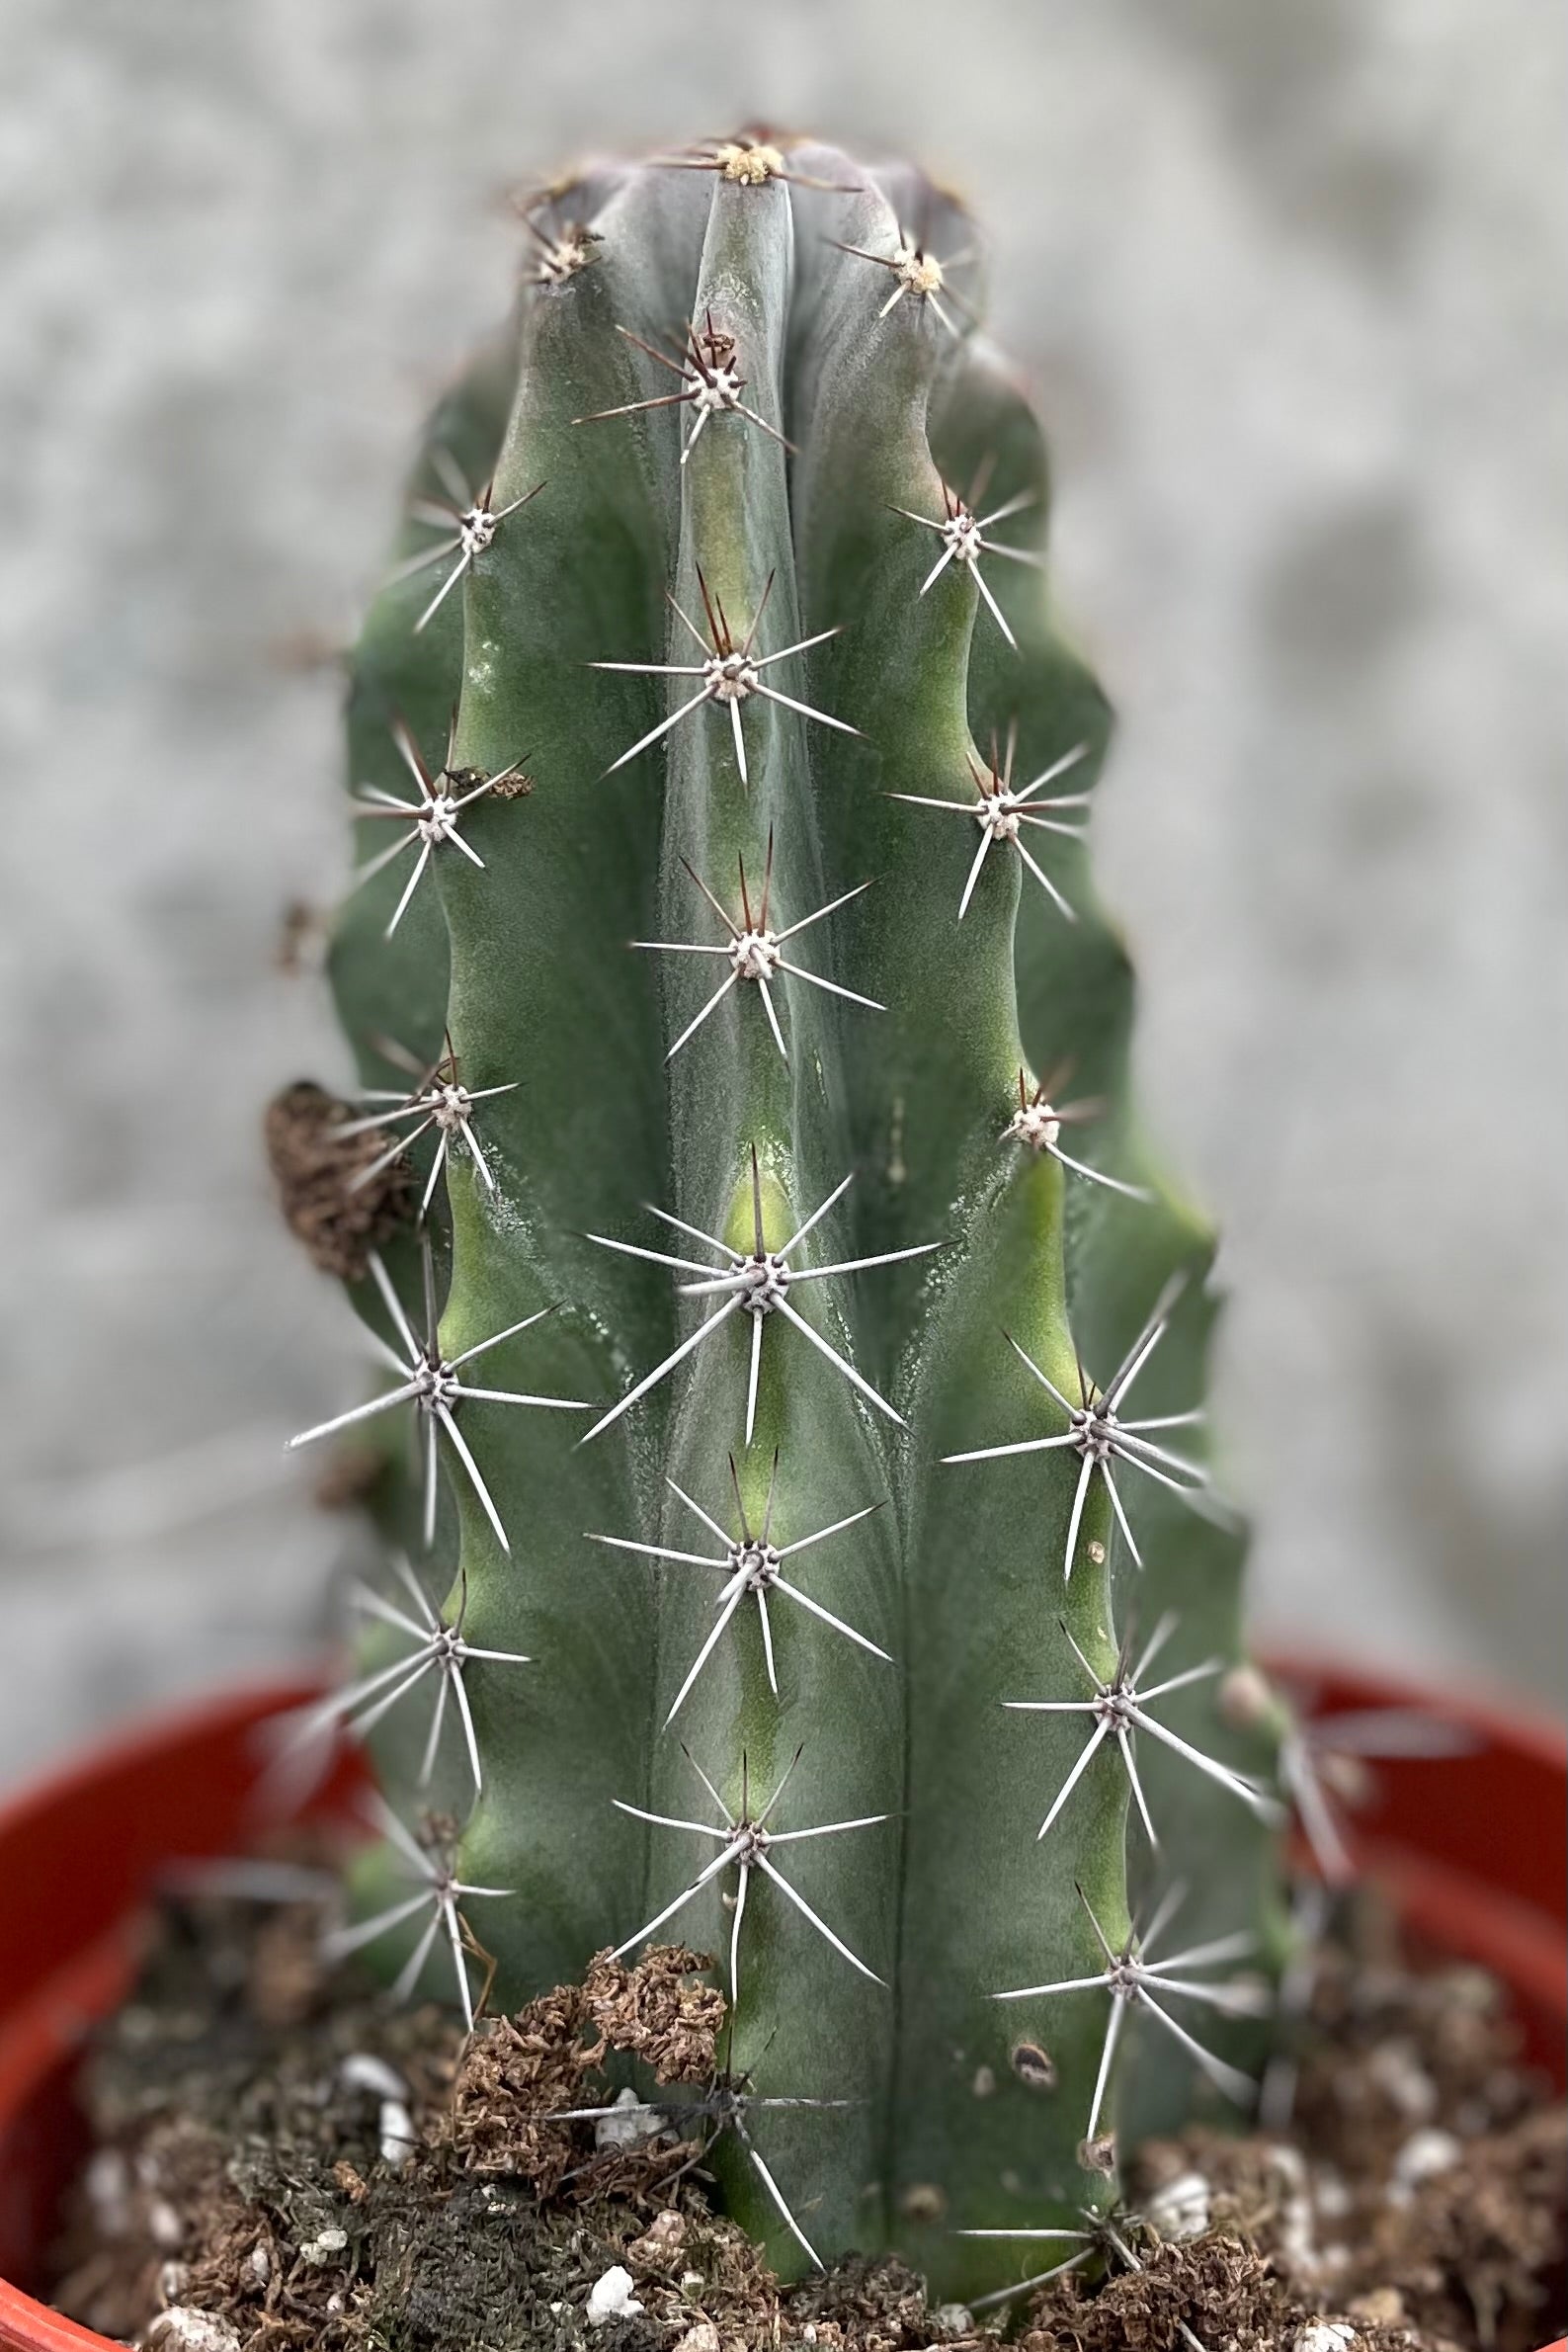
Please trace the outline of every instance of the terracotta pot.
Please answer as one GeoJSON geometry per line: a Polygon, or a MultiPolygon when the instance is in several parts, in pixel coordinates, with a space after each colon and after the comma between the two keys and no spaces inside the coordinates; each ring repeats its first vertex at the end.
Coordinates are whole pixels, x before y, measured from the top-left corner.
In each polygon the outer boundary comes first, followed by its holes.
{"type": "MultiPolygon", "coordinates": [[[[71,2089],[83,2034],[124,1995],[135,1962],[137,1912],[149,1887],[172,1862],[238,1853],[255,1828],[264,1758],[258,1734],[266,1720],[313,1696],[315,1685],[244,1690],[118,1737],[0,1808],[0,2345],[7,2352],[110,2352],[109,2341],[50,2310],[23,2291],[37,2280],[62,2191],[83,2154],[84,2129],[71,2089]]],[[[1379,1763],[1374,1801],[1359,1818],[1363,1856],[1415,1935],[1444,1953],[1485,1964],[1512,1987],[1532,2054],[1562,2080],[1568,2000],[1562,1861],[1568,1813],[1565,1742],[1554,1726],[1294,1657],[1279,1664],[1292,1682],[1315,1691],[1314,1712],[1415,1703],[1470,1729],[1479,1749],[1464,1758],[1379,1763]]],[[[345,1813],[358,1777],[350,1760],[308,1806],[312,1816],[345,1813]]]]}

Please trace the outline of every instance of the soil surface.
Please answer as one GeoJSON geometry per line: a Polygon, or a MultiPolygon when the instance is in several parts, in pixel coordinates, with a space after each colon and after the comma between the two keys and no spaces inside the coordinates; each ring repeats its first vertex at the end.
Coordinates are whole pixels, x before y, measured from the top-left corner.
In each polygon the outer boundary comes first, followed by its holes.
{"type": "Polygon", "coordinates": [[[749,2239],[713,2210],[701,2161],[731,2086],[721,2071],[723,2005],[698,1955],[662,1947],[631,1970],[601,1954],[583,1978],[463,2039],[445,2009],[394,2010],[365,1976],[319,1960],[325,1883],[287,1867],[250,1892],[192,1890],[162,1905],[135,1996],[101,2032],[86,2076],[96,2145],[73,2195],[58,2251],[54,2302],[92,2328],[155,2352],[993,2352],[1000,2333],[1041,2352],[1532,2352],[1561,2326],[1568,2117],[1518,2064],[1503,1993],[1475,1970],[1413,1968],[1374,1909],[1360,1903],[1324,1954],[1288,2080],[1272,2085],[1288,2125],[1249,2137],[1197,2133],[1144,2149],[1130,2187],[1137,2211],[1114,2216],[1078,2267],[997,2309],[931,2308],[920,2281],[895,2261],[853,2259],[802,2285],[782,2289],[749,2239]],[[622,2092],[617,2114],[563,2123],[560,2110],[611,2105],[617,2053],[692,2101],[683,2118],[622,2092]]]}

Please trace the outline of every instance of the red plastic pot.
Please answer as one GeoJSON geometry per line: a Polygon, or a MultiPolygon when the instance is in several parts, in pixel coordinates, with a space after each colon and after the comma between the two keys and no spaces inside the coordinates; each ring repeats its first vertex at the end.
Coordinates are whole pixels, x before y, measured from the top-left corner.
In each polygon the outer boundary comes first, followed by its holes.
{"type": "MultiPolygon", "coordinates": [[[[0,2346],[7,2352],[109,2352],[109,2341],[50,2310],[23,2290],[38,2280],[61,2194],[83,2153],[84,2127],[73,2098],[73,2076],[85,2033],[124,1995],[135,1961],[137,1919],[150,1886],[176,1861],[238,1853],[256,1827],[264,1722],[313,1695],[313,1686],[242,1691],[118,1738],[0,1808],[0,2346]]],[[[1568,1826],[1568,1753],[1556,1727],[1310,1661],[1288,1660],[1288,1677],[1315,1690],[1315,1713],[1412,1703],[1464,1726],[1478,1742],[1476,1752],[1459,1759],[1392,1760],[1377,1766],[1377,1797],[1358,1824],[1367,1869],[1389,1890],[1409,1930],[1435,1949],[1487,1966],[1512,1988],[1532,2055],[1562,2081],[1568,2004],[1563,1855],[1568,1826]]],[[[309,1801],[310,1815],[344,1814],[357,1778],[351,1762],[309,1801]]]]}

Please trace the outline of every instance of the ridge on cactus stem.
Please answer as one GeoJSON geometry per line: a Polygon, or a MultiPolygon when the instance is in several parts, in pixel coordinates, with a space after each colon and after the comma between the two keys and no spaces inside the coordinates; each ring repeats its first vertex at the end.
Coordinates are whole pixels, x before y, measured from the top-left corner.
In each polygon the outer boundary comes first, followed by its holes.
{"type": "Polygon", "coordinates": [[[939,297],[945,293],[965,319],[973,323],[973,314],[947,284],[947,273],[975,259],[969,247],[941,260],[926,250],[922,242],[902,226],[895,225],[894,249],[891,255],[878,254],[860,245],[839,243],[839,250],[887,270],[896,282],[877,315],[884,320],[907,296],[913,295],[922,307],[928,306],[949,334],[956,338],[959,332],[939,297]]]}
{"type": "Polygon", "coordinates": [[[1093,1698],[1070,1700],[1010,1700],[1004,1703],[1013,1712],[1090,1715],[1095,1726],[1040,1825],[1039,1838],[1044,1837],[1105,1740],[1114,1738],[1149,1845],[1157,1848],[1159,1840],[1135,1762],[1134,1735],[1139,1729],[1159,1740],[1267,1818],[1280,1818],[1279,1809],[1256,1784],[1194,1747],[1148,1713],[1151,1702],[1222,1672],[1223,1660],[1212,1658],[1150,1686],[1142,1679],[1158,1654],[1178,1629],[1176,1614],[1167,1612],[1134,1665],[1131,1659],[1133,1625],[1130,1612],[1113,1676],[1102,1679],[1063,1624],[1063,1631],[1094,1692],[1093,1698]]]}
{"type": "Polygon", "coordinates": [[[1255,2088],[1251,2077],[1216,2057],[1164,2009],[1154,1997],[1156,1991],[1200,2003],[1229,2014],[1245,2014],[1260,1998],[1257,1986],[1246,1983],[1208,1984],[1176,1974],[1177,1970],[1213,1967],[1254,1953],[1256,1940],[1247,1932],[1210,1940],[1158,1961],[1151,1957],[1154,1942],[1175,1913],[1185,1889],[1172,1888],[1143,1937],[1131,1930],[1119,1948],[1114,1948],[1086,1898],[1081,1898],[1105,1958],[1105,1968],[1094,1975],[997,1993],[994,1998],[1004,2001],[1052,1997],[1105,1987],[1113,1995],[1085,2137],[1094,2139],[1116,2048],[1130,2007],[1135,2003],[1160,2022],[1162,2028],[1192,2054],[1206,2074],[1240,2105],[1250,2105],[1255,2088]]]}
{"type": "Polygon", "coordinates": [[[369,861],[338,908],[329,964],[359,1102],[312,1096],[311,1225],[374,1237],[334,1255],[386,1383],[293,1442],[351,1432],[370,1455],[386,1566],[364,1590],[360,1654],[316,1722],[364,1738],[388,1804],[335,1950],[363,1949],[399,1990],[453,1997],[472,2025],[672,1926],[715,1965],[730,2005],[725,2068],[690,2107],[728,2207],[786,2274],[857,2249],[901,2252],[944,2300],[1006,2302],[1044,2243],[1107,2260],[1121,2156],[1138,2138],[1246,2098],[1268,2055],[1267,1990],[1287,1950],[1276,1841],[1282,1708],[1245,1689],[1239,1603],[1245,1545],[1202,1437],[1214,1239],[1150,1157],[1128,1084],[1133,972],[1087,862],[1110,710],[1054,627],[1043,578],[1048,489],[1039,428],[985,332],[977,237],[959,205],[917,172],[759,128],[642,162],[599,161],[519,203],[527,248],[515,315],[441,400],[411,469],[398,536],[351,665],[347,807],[369,861]],[[1189,1949],[1160,1959],[1172,1889],[1185,1883],[1189,1949]]]}
{"type": "Polygon", "coordinates": [[[873,884],[867,880],[778,932],[769,923],[775,837],[770,828],[760,901],[754,914],[748,889],[743,857],[738,862],[743,928],[737,925],[710,889],[683,858],[683,868],[731,935],[727,945],[639,940],[629,943],[636,950],[664,953],[724,956],[730,964],[730,972],[669,1049],[664,1059],[671,1061],[738,981],[756,982],[773,1038],[782,1057],[787,1060],[787,1050],[775,1009],[769,983],[782,971],[872,1011],[886,1011],[886,1007],[785,958],[782,951],[788,941],[861,895],[873,884]]]}
{"type": "Polygon", "coordinates": [[[462,1367],[543,1320],[551,1309],[540,1308],[449,1359],[442,1354],[437,1325],[431,1251],[427,1241],[422,1258],[425,1295],[425,1334],[417,1338],[378,1254],[370,1254],[370,1269],[404,1352],[401,1356],[371,1331],[369,1335],[375,1353],[398,1378],[398,1385],[365,1404],[350,1409],[289,1439],[290,1450],[308,1444],[377,1415],[405,1401],[412,1401],[424,1429],[424,1543],[427,1550],[434,1544],[438,1493],[438,1427],[447,1435],[503,1550],[510,1549],[505,1530],[476,1461],[456,1425],[454,1409],[465,1399],[566,1411],[592,1410],[591,1404],[554,1396],[474,1386],[458,1378],[462,1367]]]}
{"type": "Polygon", "coordinates": [[[422,632],[478,555],[491,546],[500,525],[537,494],[544,484],[536,484],[499,509],[492,509],[493,479],[476,493],[469,487],[455,460],[448,451],[437,449],[431,453],[432,463],[448,491],[450,503],[429,499],[413,503],[410,510],[413,517],[445,534],[438,543],[398,563],[389,577],[394,580],[411,577],[454,552],[458,559],[414,625],[415,633],[422,632]]]}
{"type": "Polygon", "coordinates": [[[447,755],[439,775],[432,775],[405,723],[398,717],[392,724],[393,739],[420,796],[412,802],[374,786],[366,786],[356,807],[361,818],[406,823],[408,829],[357,873],[353,887],[361,887],[412,847],[419,847],[415,865],[385,928],[389,938],[397,929],[437,848],[450,844],[482,871],[485,863],[462,834],[459,820],[470,805],[503,787],[522,770],[523,760],[515,760],[494,776],[460,776],[452,768],[453,746],[456,723],[454,714],[450,728],[447,755]]]}
{"type": "Polygon", "coordinates": [[[1053,1100],[1057,1088],[1068,1081],[1072,1063],[1064,1061],[1037,1083],[1032,1095],[1022,1066],[1019,1071],[1019,1109],[1010,1119],[1003,1137],[1036,1151],[1048,1152],[1074,1174],[1134,1200],[1151,1201],[1156,1197],[1148,1186],[1127,1184],[1068,1154],[1060,1146],[1061,1128],[1090,1121],[1101,1115],[1107,1106],[1101,1101],[1081,1100],[1062,1104],[1053,1100]]]}
{"type": "Polygon", "coordinates": [[[741,1532],[738,1539],[726,1536],[721,1527],[672,1479],[665,1480],[670,1490],[724,1548],[721,1558],[601,1534],[588,1535],[587,1540],[648,1558],[716,1570],[725,1581],[714,1605],[718,1615],[664,1720],[669,1727],[735,1614],[748,1596],[755,1597],[770,1689],[780,1696],[767,1598],[770,1592],[785,1596],[869,1653],[892,1662],[888,1653],[780,1574],[784,1560],[856,1525],[882,1507],[880,1502],[868,1504],[826,1527],[780,1548],[770,1541],[780,1460],[776,1449],[760,1532],[754,1533],[750,1526],[733,1454],[728,1461],[741,1532]]]}
{"type": "Polygon", "coordinates": [[[1088,806],[1088,793],[1060,796],[1037,802],[1032,798],[1041,788],[1077,765],[1087,755],[1088,745],[1080,745],[1058,759],[1016,793],[1011,783],[1017,728],[1010,727],[1005,755],[999,763],[994,740],[988,771],[971,758],[968,769],[979,805],[927,796],[891,792],[887,797],[917,806],[959,810],[974,817],[982,834],[960,897],[957,920],[963,921],[990,849],[998,842],[1010,845],[1064,918],[1076,922],[1076,911],[1029,851],[1021,829],[1028,825],[1077,841],[1083,837],[1079,826],[1043,812],[1088,806]]]}
{"type": "Polygon", "coordinates": [[[966,502],[945,482],[941,484],[943,512],[935,519],[900,506],[893,511],[938,533],[944,547],[918,592],[925,597],[951,562],[967,570],[1008,643],[1017,651],[1017,638],[979,567],[981,553],[994,554],[1040,568],[1044,559],[1035,551],[985,539],[986,530],[1037,504],[1035,492],[1027,489],[983,516],[974,513],[991,466],[989,459],[982,466],[966,502]]]}
{"type": "Polygon", "coordinates": [[[543,196],[518,205],[519,215],[526,233],[532,238],[536,250],[532,266],[524,272],[526,283],[540,287],[562,286],[594,262],[597,239],[581,222],[560,219],[550,191],[543,196]],[[552,214],[552,233],[540,227],[534,214],[539,204],[547,203],[552,214]]]}
{"type": "Polygon", "coordinates": [[[704,658],[700,664],[598,660],[590,665],[599,670],[702,680],[701,688],[610,765],[609,775],[638,756],[705,702],[715,702],[729,711],[736,766],[743,786],[750,783],[741,714],[741,704],[756,695],[848,734],[859,732],[846,721],[793,699],[764,680],[763,673],[777,663],[799,656],[838,632],[830,629],[765,655],[755,652],[756,640],[778,575],[770,572],[745,636],[738,641],[720,599],[711,594],[699,566],[697,580],[707,624],[705,635],[672,595],[669,604],[704,658]]]}
{"type": "Polygon", "coordinates": [[[392,1106],[345,1124],[337,1132],[343,1141],[410,1118],[418,1122],[349,1179],[350,1192],[373,1182],[434,1126],[440,1137],[418,1214],[427,1216],[454,1134],[460,1135],[484,1184],[492,1192],[496,1186],[473,1130],[473,1106],[515,1090],[517,1082],[471,1090],[461,1083],[458,1059],[448,1036],[443,1055],[425,1069],[390,1041],[383,1042],[382,1051],[413,1069],[417,1082],[412,1092],[405,1094],[396,1089],[361,1089],[361,1101],[378,1101],[392,1106]]]}
{"type": "Polygon", "coordinates": [[[738,1252],[720,1237],[705,1234],[661,1211],[652,1213],[720,1254],[728,1263],[718,1268],[595,1234],[586,1236],[604,1247],[704,1278],[678,1286],[683,1297],[713,1297],[715,1304],[692,1336],[630,1390],[588,1431],[584,1444],[599,1436],[710,1336],[730,1313],[743,1309],[752,1323],[746,1395],[744,1445],[751,1446],[756,1422],[762,1360],[762,1335],[765,1318],[780,1313],[821,1353],[863,1396],[893,1422],[901,1422],[898,1413],[788,1301],[790,1285],[842,1276],[926,1255],[944,1246],[936,1241],[817,1267],[790,1266],[789,1256],[841,1200],[855,1178],[853,1169],[777,1249],[766,1241],[762,1185],[756,1145],[751,1145],[752,1247],[749,1253],[738,1252]]]}
{"type": "Polygon", "coordinates": [[[750,136],[706,142],[683,154],[657,159],[662,168],[713,172],[732,184],[760,188],[776,181],[842,194],[862,194],[861,182],[839,183],[790,168],[781,147],[750,136]]]}
{"type": "Polygon", "coordinates": [[[825,1942],[867,1979],[880,1985],[885,1982],[827,1926],[768,1856],[772,1847],[876,1826],[892,1816],[882,1813],[784,1831],[768,1829],[768,1821],[804,1752],[798,1748],[773,1793],[754,1817],[750,1809],[747,1759],[742,1755],[740,1810],[732,1814],[705,1772],[687,1751],[687,1760],[724,1818],[721,1827],[646,1811],[616,1799],[617,1809],[653,1826],[690,1831],[719,1841],[720,1851],[682,1893],[615,1951],[618,1959],[651,1939],[723,1870],[733,1866],[737,1872],[729,1946],[730,2006],[738,2008],[740,1996],[739,1952],[750,1876],[758,1871],[789,1900],[825,1942]]]}
{"type": "Polygon", "coordinates": [[[747,379],[738,373],[736,338],[715,328],[710,310],[703,331],[689,327],[681,357],[677,359],[623,327],[617,329],[633,345],[681,379],[684,389],[617,405],[573,420],[577,425],[638,414],[664,407],[692,405],[695,421],[682,449],[681,463],[685,466],[710,419],[732,413],[751,423],[795,455],[795,448],[774,425],[740,399],[747,379]]]}
{"type": "Polygon", "coordinates": [[[434,1671],[437,1677],[437,1695],[418,1776],[418,1787],[429,1788],[438,1754],[450,1696],[459,1718],[476,1796],[482,1793],[483,1771],[471,1712],[463,1681],[463,1667],[473,1658],[520,1666],[535,1662],[523,1653],[475,1647],[462,1638],[467,1596],[464,1584],[454,1623],[449,1626],[432,1607],[405,1557],[396,1554],[391,1562],[415,1614],[411,1616],[363,1583],[355,1585],[352,1596],[359,1610],[407,1636],[416,1645],[390,1663],[336,1691],[318,1707],[307,1711],[294,1736],[303,1744],[312,1741],[322,1728],[337,1722],[361,1739],[434,1671]]]}
{"type": "Polygon", "coordinates": [[[1132,1562],[1144,1564],[1112,1469],[1114,1461],[1139,1470],[1191,1503],[1210,1480],[1207,1470],[1158,1445],[1147,1433],[1199,1424],[1206,1418],[1201,1408],[1130,1421],[1118,1409],[1167,1328],[1168,1294],[1157,1306],[1106,1389],[1098,1392],[1078,1363],[1079,1403],[1073,1404],[1018,1342],[1005,1334],[1016,1355],[1068,1417],[1069,1430],[1058,1435],[970,1450],[944,1458],[955,1465],[1063,1448],[1076,1452],[1081,1462],[1065,1545],[1064,1577],[1070,1580],[1076,1556],[1078,1534],[1094,1470],[1100,1470],[1132,1562]]]}

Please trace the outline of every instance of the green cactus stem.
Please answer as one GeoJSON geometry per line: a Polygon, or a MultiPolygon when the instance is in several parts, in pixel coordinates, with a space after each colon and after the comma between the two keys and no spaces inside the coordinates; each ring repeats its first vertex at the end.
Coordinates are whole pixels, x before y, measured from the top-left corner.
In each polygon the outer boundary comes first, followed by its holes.
{"type": "Polygon", "coordinates": [[[370,1733],[391,1811],[349,1940],[472,2007],[480,1937],[508,2005],[656,1935],[711,1953],[732,2019],[716,2165],[731,2204],[786,2273],[853,2248],[900,2248],[946,2297],[1003,2296],[1115,2195],[1115,2141],[1203,2101],[1243,2098],[1274,1921],[1268,1732],[1227,1727],[1215,1694],[1239,1653],[1240,1530],[1212,1493],[1198,1422],[1212,1316],[1209,1234],[1153,1167],[1129,1102],[1130,966],[1090,885],[1083,843],[1110,714],[1052,621],[1041,568],[1047,486],[1034,419],[982,334],[973,228],[929,182],[812,145],[737,140],[654,164],[596,167],[530,213],[531,262],[515,321],[438,407],[413,475],[395,561],[354,657],[349,769],[363,879],[341,907],[330,969],[364,1094],[352,1168],[403,1168],[409,1220],[350,1285],[385,1386],[342,1421],[387,1441],[378,1514],[416,1563],[377,1593],[356,1682],[328,1710],[370,1733]]]}

